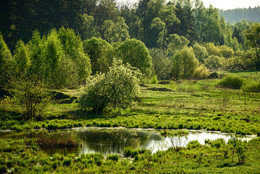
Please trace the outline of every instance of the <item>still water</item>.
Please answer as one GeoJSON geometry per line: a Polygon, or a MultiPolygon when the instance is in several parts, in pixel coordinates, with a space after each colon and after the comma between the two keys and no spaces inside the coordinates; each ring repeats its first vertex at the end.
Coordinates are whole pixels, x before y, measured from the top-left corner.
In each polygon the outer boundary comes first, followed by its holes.
{"type": "MultiPolygon", "coordinates": [[[[154,153],[159,150],[166,150],[172,147],[185,147],[189,142],[194,140],[198,140],[200,144],[204,145],[206,140],[224,139],[226,143],[233,137],[229,134],[217,132],[197,131],[190,131],[188,135],[182,136],[177,136],[165,137],[160,134],[160,131],[155,130],[135,129],[112,129],[90,128],[79,128],[72,131],[76,134],[80,141],[82,146],[77,148],[67,149],[68,148],[62,149],[45,149],[43,150],[50,154],[59,153],[67,154],[70,153],[75,153],[76,155],[92,153],[101,153],[105,156],[111,154],[123,154],[124,149],[127,147],[131,147],[134,149],[149,149],[154,153]]],[[[252,136],[246,136],[238,138],[247,141],[253,138],[252,136]]]]}

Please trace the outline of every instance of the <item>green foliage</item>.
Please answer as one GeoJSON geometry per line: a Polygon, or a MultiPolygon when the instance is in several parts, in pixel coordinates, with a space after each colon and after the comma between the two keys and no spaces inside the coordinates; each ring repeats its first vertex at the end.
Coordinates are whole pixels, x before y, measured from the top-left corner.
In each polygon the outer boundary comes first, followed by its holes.
{"type": "Polygon", "coordinates": [[[41,81],[44,81],[44,56],[45,44],[46,42],[45,38],[41,38],[41,37],[38,31],[37,30],[33,32],[33,35],[31,39],[28,44],[28,48],[30,53],[31,63],[30,70],[29,68],[30,76],[33,78],[37,79],[41,81]]]}
{"type": "Polygon", "coordinates": [[[87,54],[84,53],[83,44],[80,38],[80,36],[76,36],[76,35],[73,30],[68,28],[66,30],[63,26],[62,28],[60,28],[58,33],[58,37],[61,43],[65,56],[62,57],[59,64],[61,69],[62,67],[64,71],[60,71],[62,75],[64,86],[72,86],[73,84],[67,85],[72,82],[71,81],[75,82],[74,86],[76,86],[79,84],[83,84],[85,83],[85,79],[91,74],[91,68],[90,59],[87,54]]]}
{"type": "Polygon", "coordinates": [[[256,70],[259,70],[260,68],[260,42],[259,44],[260,36],[260,24],[258,23],[255,24],[250,27],[250,29],[244,31],[245,36],[247,40],[246,43],[247,44],[251,46],[251,47],[255,49],[256,53],[256,60],[255,58],[254,63],[256,70]]]}
{"type": "Polygon", "coordinates": [[[17,72],[17,76],[18,74],[21,78],[22,75],[27,75],[27,71],[29,70],[30,64],[30,57],[28,51],[28,50],[23,42],[24,41],[19,40],[16,45],[16,47],[14,51],[14,57],[16,64],[17,70],[16,70],[17,72]]]}
{"type": "Polygon", "coordinates": [[[169,58],[167,57],[166,52],[161,49],[152,48],[154,49],[150,49],[149,52],[152,58],[153,66],[154,71],[157,76],[158,79],[161,80],[169,80],[171,77],[171,62],[169,58]]]}
{"type": "Polygon", "coordinates": [[[56,74],[57,74],[60,61],[61,58],[63,54],[63,51],[61,43],[59,39],[58,40],[58,35],[56,30],[52,30],[47,37],[46,40],[44,52],[44,83],[48,84],[51,88],[59,88],[62,80],[63,79],[57,78],[56,74]]]}
{"type": "Polygon", "coordinates": [[[140,152],[145,153],[143,152],[142,151],[138,152],[140,151],[137,149],[135,150],[131,148],[133,147],[128,147],[124,149],[124,156],[127,157],[134,157],[138,156],[139,153],[142,153],[140,152]]]}
{"type": "Polygon", "coordinates": [[[238,163],[240,164],[244,164],[246,159],[246,146],[240,139],[239,141],[237,137],[234,137],[228,141],[228,145],[229,144],[232,146],[231,149],[233,151],[237,154],[238,159],[238,163]]]}
{"type": "Polygon", "coordinates": [[[84,108],[91,107],[96,112],[100,113],[108,106],[119,107],[123,107],[131,104],[132,100],[137,97],[139,90],[139,82],[140,72],[133,70],[131,66],[127,64],[128,65],[123,65],[121,61],[114,59],[113,65],[107,73],[98,75],[90,80],[86,89],[85,93],[80,96],[79,103],[80,107],[84,108]]]}
{"type": "Polygon", "coordinates": [[[215,139],[217,140],[209,141],[206,143],[210,144],[211,147],[219,148],[225,145],[226,144],[224,140],[225,139],[215,139]]]}
{"type": "Polygon", "coordinates": [[[256,82],[247,83],[242,86],[242,90],[245,92],[258,92],[259,94],[260,90],[260,81],[256,82]]]}
{"type": "Polygon", "coordinates": [[[210,69],[211,70],[217,70],[222,66],[221,63],[221,58],[218,56],[212,55],[208,57],[205,61],[205,63],[206,67],[210,69]]]}
{"type": "Polygon", "coordinates": [[[221,56],[225,58],[229,58],[234,56],[234,52],[233,49],[225,45],[223,45],[219,47],[221,56]]]}
{"type": "Polygon", "coordinates": [[[102,25],[101,30],[102,30],[101,34],[103,39],[110,43],[117,42],[122,42],[130,38],[128,30],[128,26],[126,25],[125,20],[123,17],[118,17],[116,22],[114,22],[111,20],[105,20],[102,25]]]}
{"type": "Polygon", "coordinates": [[[224,88],[239,89],[242,87],[244,80],[243,78],[237,76],[233,76],[229,75],[231,76],[227,76],[222,79],[217,85],[220,87],[224,88]]]}
{"type": "Polygon", "coordinates": [[[92,70],[92,74],[103,73],[107,72],[112,64],[113,54],[113,49],[111,45],[103,39],[93,37],[90,39],[86,40],[83,42],[84,52],[90,56],[92,70]]]}
{"type": "Polygon", "coordinates": [[[150,77],[150,76],[152,72],[152,58],[150,55],[148,50],[144,44],[140,41],[136,39],[130,39],[125,41],[116,48],[115,53],[115,54],[117,58],[122,60],[124,64],[128,63],[132,66],[138,68],[146,77],[150,77]]]}
{"type": "Polygon", "coordinates": [[[202,145],[197,141],[199,140],[192,140],[194,141],[190,141],[187,145],[187,148],[190,149],[197,149],[201,147],[202,145]]]}
{"type": "Polygon", "coordinates": [[[46,107],[51,98],[51,96],[49,92],[45,87],[45,85],[41,82],[30,79],[25,78],[27,77],[22,77],[20,78],[15,78],[10,81],[9,88],[10,93],[14,96],[14,100],[20,105],[23,107],[25,116],[24,119],[26,120],[37,119],[36,117],[41,115],[46,107]]]}
{"type": "Polygon", "coordinates": [[[197,79],[204,79],[208,77],[209,75],[209,71],[205,66],[203,63],[202,65],[198,66],[195,71],[193,77],[197,79]]]}
{"type": "Polygon", "coordinates": [[[0,34],[0,88],[2,88],[6,83],[9,78],[10,77],[7,77],[11,75],[13,71],[15,66],[14,65],[14,61],[10,51],[5,42],[1,33],[0,34]]]}
{"type": "MultiPolygon", "coordinates": [[[[161,35],[161,39],[160,37],[157,42],[161,45],[161,47],[163,50],[167,48],[166,39],[167,27],[169,28],[175,24],[178,23],[176,24],[180,23],[179,19],[176,17],[175,10],[176,9],[174,5],[172,4],[168,4],[170,5],[163,6],[159,11],[159,16],[164,23],[164,27],[160,34],[158,35],[161,35]]],[[[163,22],[159,21],[157,21],[161,23],[163,22]]]]}
{"type": "Polygon", "coordinates": [[[180,36],[177,34],[171,34],[169,37],[168,51],[173,52],[171,53],[175,53],[177,50],[181,50],[188,46],[189,42],[189,40],[187,40],[184,36],[180,36]]]}
{"type": "Polygon", "coordinates": [[[63,166],[70,166],[72,162],[73,161],[69,158],[65,158],[63,162],[63,166]]]}
{"type": "Polygon", "coordinates": [[[219,56],[220,58],[221,55],[220,50],[217,46],[216,47],[214,43],[207,43],[206,46],[208,54],[211,55],[219,56]]]}
{"type": "Polygon", "coordinates": [[[204,63],[206,58],[208,57],[208,53],[206,47],[199,45],[201,44],[196,43],[193,47],[194,53],[196,57],[199,61],[199,62],[204,63]]]}
{"type": "Polygon", "coordinates": [[[187,78],[192,77],[195,71],[198,64],[198,60],[196,59],[192,48],[187,48],[187,47],[182,50],[176,52],[176,53],[172,58],[172,70],[173,76],[177,81],[180,77],[187,78]]]}
{"type": "Polygon", "coordinates": [[[89,15],[85,13],[83,14],[79,17],[79,19],[80,21],[78,30],[81,34],[83,40],[89,39],[93,37],[97,37],[101,34],[98,31],[98,29],[96,25],[95,27],[94,18],[92,15],[89,15]]]}
{"type": "Polygon", "coordinates": [[[117,155],[111,155],[107,156],[107,159],[109,159],[113,161],[117,161],[116,162],[119,160],[119,156],[117,155]]]}

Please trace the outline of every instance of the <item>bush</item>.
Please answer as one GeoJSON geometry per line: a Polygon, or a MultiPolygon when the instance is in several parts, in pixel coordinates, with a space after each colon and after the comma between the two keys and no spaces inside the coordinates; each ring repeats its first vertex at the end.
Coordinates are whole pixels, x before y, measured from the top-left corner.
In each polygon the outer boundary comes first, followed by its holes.
{"type": "Polygon", "coordinates": [[[260,92],[260,81],[256,82],[253,82],[243,86],[242,89],[244,92],[260,92]]]}
{"type": "Polygon", "coordinates": [[[71,165],[72,160],[69,158],[65,158],[63,162],[63,166],[67,166],[71,165]]]}
{"type": "Polygon", "coordinates": [[[47,105],[50,101],[52,97],[51,96],[50,92],[46,89],[44,84],[41,82],[36,80],[30,79],[23,77],[25,78],[15,78],[10,81],[9,88],[10,93],[14,96],[14,100],[20,105],[23,107],[25,116],[24,118],[25,120],[34,119],[42,114],[47,105]]]}
{"type": "Polygon", "coordinates": [[[140,88],[139,83],[140,79],[139,78],[141,74],[137,70],[133,70],[133,68],[129,65],[122,65],[122,61],[114,59],[113,65],[110,69],[108,73],[99,75],[90,80],[85,92],[81,96],[79,100],[79,105],[82,109],[91,107],[95,112],[100,113],[108,106],[117,107],[123,107],[127,106],[132,103],[132,100],[137,97],[140,88]]]}
{"type": "Polygon", "coordinates": [[[157,76],[158,79],[161,80],[169,80],[171,77],[171,60],[167,57],[166,52],[166,51],[160,49],[152,48],[154,49],[150,49],[149,52],[152,58],[153,66],[154,71],[157,76]]]}
{"type": "Polygon", "coordinates": [[[220,62],[221,62],[221,58],[218,56],[213,55],[209,56],[205,61],[205,64],[208,69],[213,70],[217,70],[222,66],[220,62]]]}
{"type": "Polygon", "coordinates": [[[223,78],[218,84],[218,86],[224,88],[239,89],[242,87],[243,83],[243,79],[239,77],[233,76],[227,76],[223,78]]]}
{"type": "Polygon", "coordinates": [[[135,39],[128,39],[120,44],[115,50],[115,55],[117,58],[122,60],[124,64],[128,63],[132,66],[138,68],[146,77],[150,77],[150,76],[152,72],[152,66],[153,66],[152,62],[152,58],[149,53],[149,52],[144,43],[139,40],[135,39]]]}
{"type": "Polygon", "coordinates": [[[187,148],[190,149],[198,148],[202,146],[198,141],[199,140],[192,140],[194,141],[190,141],[187,145],[187,148]]]}
{"type": "Polygon", "coordinates": [[[224,145],[226,144],[224,140],[225,139],[215,139],[217,140],[209,141],[210,146],[212,147],[219,148],[224,145]]]}
{"type": "Polygon", "coordinates": [[[204,79],[208,77],[209,75],[209,70],[203,65],[199,65],[201,66],[197,67],[195,71],[193,76],[195,77],[193,78],[200,79],[204,79]]]}
{"type": "Polygon", "coordinates": [[[117,155],[109,155],[107,158],[113,161],[118,161],[119,160],[119,156],[117,155]]]}

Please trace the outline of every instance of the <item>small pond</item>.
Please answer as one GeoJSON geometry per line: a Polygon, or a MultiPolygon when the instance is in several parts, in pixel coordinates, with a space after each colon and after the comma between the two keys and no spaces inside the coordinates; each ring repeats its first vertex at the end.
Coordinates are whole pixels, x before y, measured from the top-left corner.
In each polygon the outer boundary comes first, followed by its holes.
{"type": "MultiPolygon", "coordinates": [[[[47,153],[51,155],[55,153],[62,153],[64,154],[75,153],[76,155],[92,153],[101,153],[105,156],[111,154],[123,154],[124,149],[131,146],[134,149],[149,149],[154,153],[159,150],[166,150],[172,147],[185,147],[190,141],[197,140],[203,145],[205,144],[205,140],[209,140],[224,139],[226,143],[233,137],[230,134],[217,132],[199,131],[189,131],[187,135],[181,136],[161,136],[160,131],[151,129],[150,130],[142,129],[127,129],[121,128],[117,129],[93,128],[78,128],[73,130],[73,135],[77,137],[81,144],[81,146],[76,148],[44,148],[43,150],[47,153]]],[[[253,138],[253,136],[243,136],[238,138],[247,141],[253,138]]]]}

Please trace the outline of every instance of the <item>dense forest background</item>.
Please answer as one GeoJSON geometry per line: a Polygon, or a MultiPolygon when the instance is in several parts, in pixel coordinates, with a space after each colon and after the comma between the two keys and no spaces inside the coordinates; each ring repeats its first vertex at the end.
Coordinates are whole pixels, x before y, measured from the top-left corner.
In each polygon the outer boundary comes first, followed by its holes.
{"type": "MultiPolygon", "coordinates": [[[[88,76],[107,72],[112,64],[113,58],[122,59],[123,63],[129,63],[140,70],[148,79],[152,77],[162,80],[185,78],[208,78],[209,71],[228,70],[260,70],[260,64],[260,24],[243,20],[233,24],[227,23],[224,17],[220,15],[219,10],[212,6],[206,8],[201,0],[175,0],[171,1],[161,0],[141,0],[134,5],[128,4],[120,4],[115,0],[80,0],[76,1],[64,0],[47,1],[39,0],[15,0],[11,1],[3,0],[0,4],[0,23],[1,69],[0,76],[7,81],[11,77],[6,74],[14,74],[20,78],[23,76],[36,79],[48,84],[51,88],[74,87],[79,84],[84,84],[88,76]]],[[[239,16],[247,13],[245,9],[239,16]]],[[[259,7],[254,10],[259,12],[259,7]]],[[[2,80],[2,84],[6,83],[2,80]]]]}
{"type": "Polygon", "coordinates": [[[34,30],[38,30],[41,35],[45,35],[53,28],[68,27],[73,29],[81,36],[82,40],[88,39],[94,36],[100,37],[111,43],[114,42],[122,41],[128,38],[136,38],[144,42],[148,48],[161,47],[165,47],[169,40],[170,34],[176,34],[186,37],[190,42],[190,44],[208,42],[214,42],[221,45],[234,46],[235,42],[233,38],[237,39],[239,44],[243,44],[243,39],[241,36],[244,29],[248,28],[248,22],[242,25],[238,24],[231,25],[226,23],[225,20],[232,23],[237,22],[244,18],[247,21],[252,21],[259,22],[259,18],[260,8],[240,9],[225,11],[219,11],[212,6],[205,8],[201,0],[185,1],[171,1],[166,4],[165,0],[141,0],[135,5],[128,4],[118,5],[116,0],[82,0],[78,1],[60,0],[51,1],[35,0],[15,0],[11,1],[5,0],[0,1],[0,29],[10,49],[13,50],[17,41],[20,39],[27,43],[31,38],[34,30]]]}

